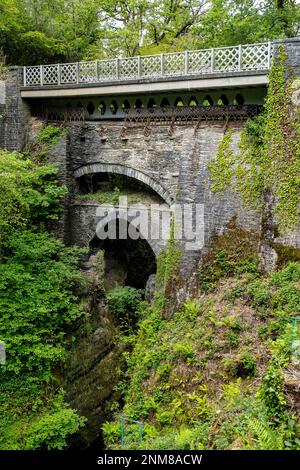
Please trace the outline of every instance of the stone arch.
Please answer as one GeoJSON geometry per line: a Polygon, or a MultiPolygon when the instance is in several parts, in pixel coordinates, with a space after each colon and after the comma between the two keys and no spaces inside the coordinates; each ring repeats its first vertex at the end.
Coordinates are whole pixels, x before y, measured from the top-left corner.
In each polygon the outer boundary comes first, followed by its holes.
{"type": "Polygon", "coordinates": [[[87,174],[100,173],[113,173],[123,175],[128,177],[133,178],[145,184],[155,191],[170,207],[173,203],[173,199],[169,192],[159,183],[149,176],[142,172],[132,168],[122,165],[118,164],[96,163],[85,165],[79,168],[74,171],[74,176],[76,179],[87,174]]]}
{"type": "MultiPolygon", "coordinates": [[[[148,237],[144,237],[142,231],[141,234],[142,235],[141,239],[146,241],[150,247],[156,258],[158,257],[161,252],[162,248],[161,244],[159,244],[158,240],[155,240],[148,237]]],[[[108,214],[103,221],[98,222],[97,227],[99,231],[99,227],[104,228],[108,224],[115,221],[115,215],[113,214],[108,214]]],[[[91,234],[90,235],[88,245],[90,244],[97,234],[97,230],[91,234]]],[[[119,217],[119,214],[117,218],[119,220],[123,219],[126,223],[130,224],[131,223],[127,218],[123,217],[119,217]]]]}

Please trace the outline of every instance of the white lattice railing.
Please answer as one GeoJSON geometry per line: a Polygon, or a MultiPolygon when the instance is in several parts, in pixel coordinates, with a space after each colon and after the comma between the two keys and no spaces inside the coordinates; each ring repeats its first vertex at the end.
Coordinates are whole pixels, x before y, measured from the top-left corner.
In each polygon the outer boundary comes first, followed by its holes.
{"type": "Polygon", "coordinates": [[[120,58],[109,60],[99,60],[87,62],[29,66],[24,66],[24,86],[37,86],[62,85],[134,80],[141,79],[186,76],[227,72],[250,71],[269,71],[272,52],[271,42],[265,43],[191,51],[125,58],[120,58]]]}

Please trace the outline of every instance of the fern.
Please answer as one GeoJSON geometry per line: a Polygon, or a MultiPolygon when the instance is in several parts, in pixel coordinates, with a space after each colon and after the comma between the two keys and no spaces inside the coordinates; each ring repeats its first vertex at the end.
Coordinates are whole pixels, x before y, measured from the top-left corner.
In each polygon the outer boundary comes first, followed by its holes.
{"type": "Polygon", "coordinates": [[[258,419],[253,417],[248,417],[249,424],[249,428],[253,434],[256,439],[256,441],[260,450],[283,450],[284,448],[283,435],[278,432],[274,430],[268,425],[262,422],[258,419]]]}

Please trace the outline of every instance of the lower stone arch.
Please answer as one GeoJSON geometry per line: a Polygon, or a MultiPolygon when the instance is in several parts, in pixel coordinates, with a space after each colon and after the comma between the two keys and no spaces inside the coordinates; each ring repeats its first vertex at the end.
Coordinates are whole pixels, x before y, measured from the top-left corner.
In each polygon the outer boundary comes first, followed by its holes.
{"type": "Polygon", "coordinates": [[[141,230],[139,239],[123,238],[124,237],[111,238],[99,238],[99,227],[103,229],[116,220],[124,220],[128,226],[132,223],[127,217],[112,214],[104,217],[101,221],[97,223],[97,227],[89,242],[89,253],[94,255],[99,249],[103,251],[104,267],[105,272],[104,283],[105,287],[109,289],[121,285],[131,286],[140,289],[147,289],[147,284],[149,279],[153,279],[157,269],[157,258],[161,251],[162,247],[160,247],[156,240],[149,239],[149,237],[144,237],[141,230]],[[143,264],[143,269],[140,268],[143,264]]]}
{"type": "MultiPolygon", "coordinates": [[[[148,237],[147,238],[143,236],[143,233],[141,233],[142,237],[141,238],[147,242],[154,254],[156,258],[158,257],[161,252],[162,248],[162,247],[158,242],[157,240],[153,240],[148,237]]],[[[108,224],[114,221],[115,220],[115,216],[116,215],[113,214],[106,216],[105,219],[97,224],[98,229],[101,226],[103,228],[108,224]]],[[[88,244],[90,244],[92,241],[97,235],[97,228],[90,239],[88,244]]],[[[131,223],[125,218],[121,218],[124,220],[128,223],[131,223]]],[[[120,220],[120,217],[118,217],[118,220],[120,220]]]]}
{"type": "Polygon", "coordinates": [[[155,191],[170,207],[173,203],[173,199],[170,194],[161,184],[156,181],[151,177],[140,171],[124,165],[118,164],[96,163],[85,165],[79,168],[74,171],[74,176],[76,179],[87,174],[100,173],[113,173],[123,175],[128,177],[133,178],[145,184],[155,191]]]}

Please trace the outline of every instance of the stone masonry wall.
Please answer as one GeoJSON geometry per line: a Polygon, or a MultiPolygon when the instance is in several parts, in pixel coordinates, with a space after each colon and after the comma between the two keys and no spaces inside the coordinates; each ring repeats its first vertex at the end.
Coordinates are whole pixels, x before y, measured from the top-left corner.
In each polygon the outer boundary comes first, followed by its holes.
{"type": "Polygon", "coordinates": [[[22,83],[22,69],[19,67],[10,67],[9,70],[8,77],[5,81],[0,79],[0,148],[18,152],[22,150],[26,142],[26,140],[29,129],[30,110],[28,105],[22,99],[20,93],[20,87],[22,83]]]}
{"type": "MultiPolygon", "coordinates": [[[[223,124],[201,126],[197,129],[193,126],[176,126],[174,132],[170,137],[168,126],[161,126],[153,127],[151,135],[145,138],[143,127],[128,128],[126,140],[121,135],[123,124],[116,124],[106,123],[105,139],[103,139],[103,124],[89,122],[82,127],[72,126],[68,139],[68,171],[69,175],[78,173],[79,169],[91,165],[102,167],[117,165],[136,170],[150,176],[168,192],[175,201],[182,203],[197,203],[204,204],[205,222],[205,250],[209,247],[212,237],[222,234],[233,217],[237,216],[237,224],[247,230],[259,230],[259,217],[255,212],[241,210],[240,197],[227,191],[223,196],[213,194],[210,190],[209,170],[208,165],[217,151],[218,145],[224,134],[224,128],[223,124]]],[[[69,239],[73,243],[79,243],[91,237],[94,221],[94,211],[78,210],[78,206],[73,206],[70,210],[71,221],[69,239]]],[[[192,272],[200,255],[196,252],[186,252],[183,247],[182,269],[186,272],[192,272]]],[[[234,142],[234,148],[238,145],[240,126],[237,126],[234,142]]],[[[76,194],[75,178],[70,177],[71,191],[76,194]]]]}

